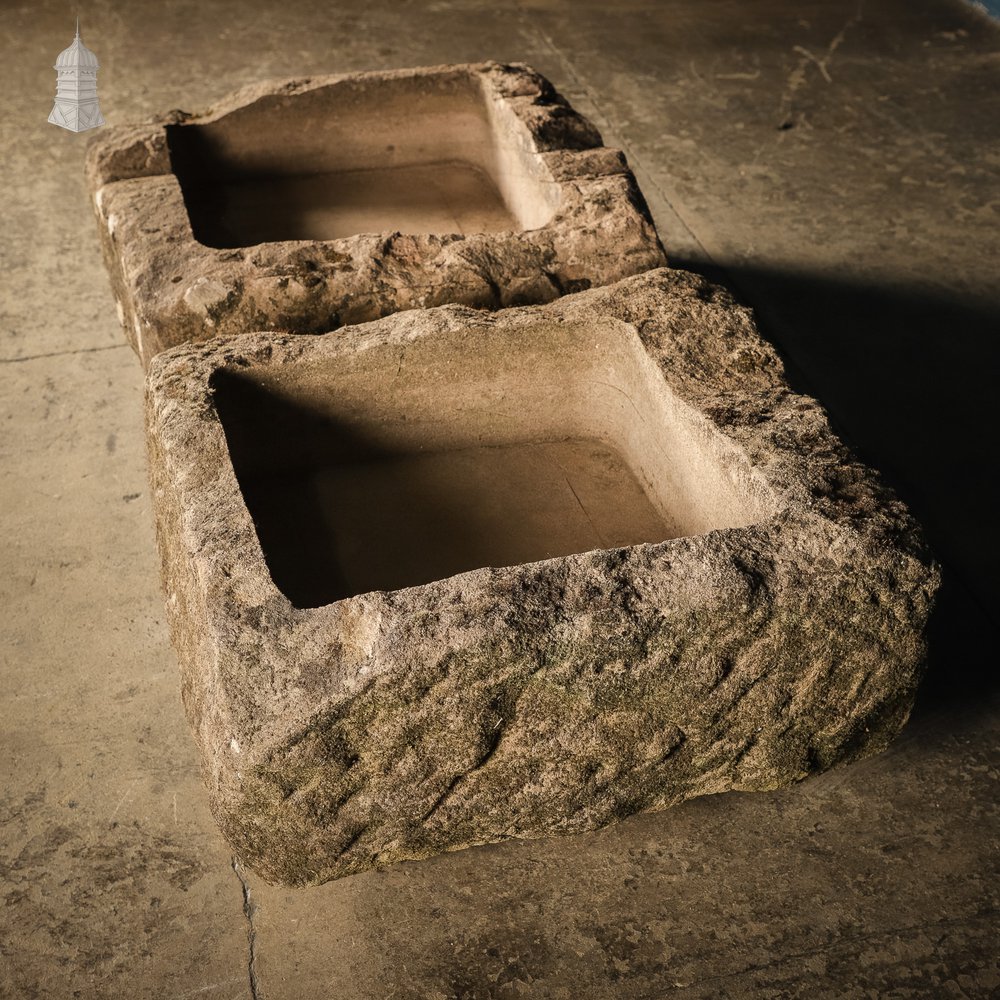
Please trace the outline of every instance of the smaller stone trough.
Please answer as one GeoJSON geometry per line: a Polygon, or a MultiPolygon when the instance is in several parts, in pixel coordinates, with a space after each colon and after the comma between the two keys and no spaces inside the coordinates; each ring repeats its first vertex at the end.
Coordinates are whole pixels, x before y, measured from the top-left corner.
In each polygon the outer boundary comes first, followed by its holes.
{"type": "Polygon", "coordinates": [[[526,67],[489,63],[292,80],[254,86],[228,97],[203,115],[175,112],[154,124],[102,130],[89,147],[87,172],[107,264],[125,333],[145,364],[158,352],[181,343],[265,328],[310,333],[374,319],[399,310],[452,303],[491,308],[549,301],[566,292],[605,284],[666,263],[649,214],[622,152],[604,147],[597,131],[562,99],[545,79],[526,67]]]}
{"type": "Polygon", "coordinates": [[[155,506],[170,624],[182,665],[184,701],[201,750],[214,814],[239,856],[268,881],[303,885],[475,844],[593,829],[632,814],[727,789],[772,789],[885,748],[909,715],[923,657],[922,633],[938,578],[905,507],[837,441],[817,403],[788,390],[778,359],[726,293],[687,273],[659,270],[543,305],[489,313],[453,306],[403,313],[318,338],[260,333],[176,349],[153,360],[148,378],[147,421],[155,506]]]}

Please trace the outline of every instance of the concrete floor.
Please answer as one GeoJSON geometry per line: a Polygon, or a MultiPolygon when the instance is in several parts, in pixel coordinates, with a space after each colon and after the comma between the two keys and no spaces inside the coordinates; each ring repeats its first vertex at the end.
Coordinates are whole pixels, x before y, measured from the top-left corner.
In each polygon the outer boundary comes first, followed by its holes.
{"type": "Polygon", "coordinates": [[[260,77],[497,58],[532,62],[627,152],[675,263],[723,277],[752,305],[788,360],[794,383],[824,401],[842,432],[895,484],[925,524],[946,569],[927,682],[910,726],[886,754],[778,793],[711,797],[588,836],[476,849],[298,892],[269,888],[234,862],[208,814],[162,614],[143,452],[140,366],[122,340],[83,185],[85,139],[48,125],[56,54],[71,41],[74,10],[63,2],[0,3],[3,236],[0,246],[0,639],[3,723],[0,733],[0,996],[172,998],[477,998],[1000,997],[997,777],[1000,722],[997,647],[998,546],[993,491],[1000,312],[1000,28],[960,0],[700,0],[455,0],[422,4],[401,0],[92,2],[81,7],[83,37],[100,57],[99,91],[106,120],[117,124],[172,107],[195,108],[260,77]]]}

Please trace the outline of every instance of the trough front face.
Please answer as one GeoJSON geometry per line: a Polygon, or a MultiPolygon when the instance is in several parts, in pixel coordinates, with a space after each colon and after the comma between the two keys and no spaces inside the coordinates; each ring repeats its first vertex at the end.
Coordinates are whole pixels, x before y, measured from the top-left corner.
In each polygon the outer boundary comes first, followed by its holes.
{"type": "Polygon", "coordinates": [[[148,431],[158,532],[172,633],[182,664],[184,700],[201,748],[214,814],[240,857],[268,880],[301,885],[473,844],[593,829],[630,814],[725,789],[770,789],[884,748],[908,716],[923,656],[922,632],[938,580],[907,510],[835,439],[818,404],[787,389],[777,357],[727,294],[692,275],[662,269],[552,303],[491,314],[454,306],[400,314],[319,338],[257,333],[170,351],[151,364],[147,394],[148,431]]]}
{"type": "Polygon", "coordinates": [[[641,195],[621,153],[603,146],[597,130],[573,111],[542,77],[525,67],[481,64],[286,81],[261,85],[234,94],[203,115],[176,114],[154,125],[103,130],[88,152],[88,176],[107,262],[126,334],[145,363],[160,350],[182,343],[259,328],[318,333],[405,309],[455,303],[488,308],[549,301],[566,291],[600,285],[664,264],[665,258],[641,195]]]}

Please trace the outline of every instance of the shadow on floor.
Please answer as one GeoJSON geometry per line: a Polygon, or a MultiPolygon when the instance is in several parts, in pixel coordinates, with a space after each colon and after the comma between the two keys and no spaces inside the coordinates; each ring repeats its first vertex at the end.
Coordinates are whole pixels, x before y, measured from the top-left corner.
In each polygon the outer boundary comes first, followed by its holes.
{"type": "Polygon", "coordinates": [[[943,581],[930,629],[930,669],[920,705],[974,699],[1000,688],[1000,676],[994,667],[997,633],[994,609],[1000,599],[1000,545],[994,526],[997,499],[991,487],[997,462],[995,430],[1000,366],[1000,301],[984,302],[953,292],[832,279],[816,275],[722,263],[717,269],[689,266],[728,287],[755,310],[762,331],[782,353],[793,388],[817,397],[827,409],[839,434],[895,488],[924,526],[930,543],[943,566],[943,581]]]}

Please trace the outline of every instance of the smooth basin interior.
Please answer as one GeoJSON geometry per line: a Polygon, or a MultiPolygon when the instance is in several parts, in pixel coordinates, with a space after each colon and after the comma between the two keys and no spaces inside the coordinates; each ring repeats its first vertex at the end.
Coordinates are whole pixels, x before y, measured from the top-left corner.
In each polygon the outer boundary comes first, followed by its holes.
{"type": "Polygon", "coordinates": [[[350,80],[299,93],[267,96],[209,123],[171,125],[166,128],[172,168],[180,184],[195,238],[209,247],[232,248],[286,240],[329,240],[365,233],[460,234],[538,229],[550,220],[558,204],[558,186],[531,147],[529,133],[508,106],[487,96],[475,75],[455,74],[350,80]]]}
{"type": "Polygon", "coordinates": [[[748,524],[763,518],[770,505],[740,452],[672,395],[630,328],[614,323],[595,329],[568,324],[537,324],[497,337],[481,330],[452,330],[399,346],[359,339],[337,357],[244,369],[220,369],[213,378],[215,405],[225,431],[234,468],[274,583],[297,607],[314,607],[357,594],[423,584],[480,567],[513,565],[602,548],[620,547],[748,524]]]}

